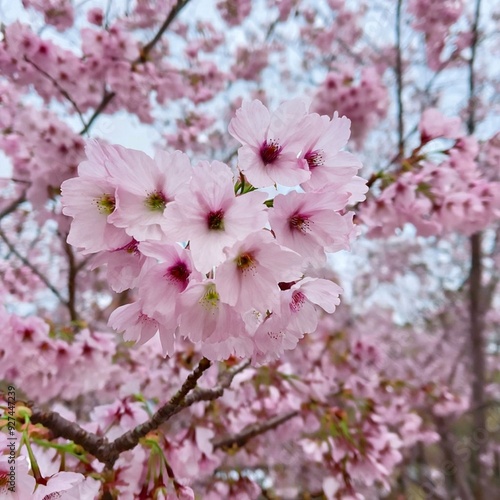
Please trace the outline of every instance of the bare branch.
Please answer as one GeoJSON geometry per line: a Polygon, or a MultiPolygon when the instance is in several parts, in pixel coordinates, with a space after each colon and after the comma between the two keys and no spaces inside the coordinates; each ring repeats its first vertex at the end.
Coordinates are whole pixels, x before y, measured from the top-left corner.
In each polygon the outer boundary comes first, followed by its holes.
{"type": "Polygon", "coordinates": [[[182,9],[188,4],[190,0],[178,0],[176,5],[173,7],[168,16],[151,41],[144,46],[141,51],[141,55],[139,57],[135,62],[138,63],[143,63],[148,60],[148,56],[151,51],[161,38],[170,25],[175,19],[182,9]]]}
{"type": "Polygon", "coordinates": [[[284,414],[276,416],[265,422],[253,424],[248,426],[239,433],[235,435],[224,437],[213,442],[214,449],[218,449],[220,448],[224,450],[234,448],[232,447],[242,448],[251,439],[268,431],[276,428],[299,414],[299,411],[295,410],[284,414]]]}
{"type": "Polygon", "coordinates": [[[55,286],[51,284],[47,277],[39,271],[36,267],[31,264],[27,258],[20,254],[12,243],[6,235],[2,229],[0,229],[0,237],[5,243],[11,252],[42,281],[53,294],[64,304],[68,307],[68,302],[59,292],[55,286]]]}
{"type": "Polygon", "coordinates": [[[400,159],[404,158],[405,141],[404,136],[404,122],[403,91],[403,66],[402,59],[401,36],[401,20],[402,0],[398,0],[396,11],[396,66],[395,64],[396,80],[397,106],[398,132],[398,145],[399,157],[400,159]]]}
{"type": "Polygon", "coordinates": [[[89,120],[84,126],[82,130],[80,131],[80,135],[83,135],[87,133],[91,127],[93,123],[97,118],[105,109],[109,103],[115,96],[115,92],[111,92],[105,91],[102,99],[100,103],[89,120]]]}
{"type": "Polygon", "coordinates": [[[68,298],[67,305],[70,316],[72,322],[78,320],[78,314],[76,310],[76,278],[78,271],[72,246],[65,242],[64,243],[64,249],[67,256],[68,264],[68,298]]]}
{"type": "Polygon", "coordinates": [[[62,96],[66,98],[71,104],[79,117],[81,122],[85,127],[85,121],[81,112],[77,104],[68,92],[61,86],[57,80],[44,70],[35,63],[25,56],[24,55],[24,60],[30,64],[39,72],[49,80],[55,86],[62,96]]]}
{"type": "Polygon", "coordinates": [[[39,423],[50,430],[55,438],[60,437],[70,440],[84,448],[88,452],[98,458],[102,450],[109,446],[108,440],[106,438],[87,431],[80,427],[77,423],[69,421],[58,414],[49,410],[44,411],[36,407],[31,403],[27,405],[31,407],[32,413],[30,419],[32,423],[37,424],[39,423]]]}
{"type": "Polygon", "coordinates": [[[14,200],[5,208],[0,212],[0,220],[6,216],[14,211],[19,205],[25,201],[25,193],[23,193],[20,197],[14,200]]]}

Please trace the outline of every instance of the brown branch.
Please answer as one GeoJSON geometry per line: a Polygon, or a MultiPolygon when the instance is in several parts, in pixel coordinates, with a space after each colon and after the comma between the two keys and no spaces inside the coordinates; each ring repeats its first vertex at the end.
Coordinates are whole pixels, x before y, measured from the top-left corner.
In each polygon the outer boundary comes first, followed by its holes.
{"type": "Polygon", "coordinates": [[[172,397],[168,403],[159,408],[151,418],[146,422],[125,433],[110,444],[97,458],[101,461],[105,462],[107,467],[111,468],[118,457],[124,451],[132,449],[138,444],[140,439],[164,423],[172,416],[186,406],[186,397],[196,386],[199,379],[207,369],[211,366],[211,362],[207,358],[202,358],[193,372],[189,375],[179,391],[172,397]]]}
{"type": "Polygon", "coordinates": [[[68,306],[68,301],[64,299],[55,286],[51,284],[47,277],[39,271],[36,267],[31,264],[27,258],[20,254],[12,243],[6,235],[2,229],[0,229],[0,237],[5,243],[9,249],[12,254],[13,254],[41,280],[53,294],[57,297],[60,302],[68,306]]]}
{"type": "Polygon", "coordinates": [[[5,208],[0,212],[0,220],[6,216],[14,211],[18,206],[19,205],[25,201],[26,201],[25,197],[25,193],[23,193],[20,197],[14,200],[5,208]]]}
{"type": "Polygon", "coordinates": [[[402,59],[401,36],[401,20],[402,0],[398,0],[396,11],[396,64],[395,68],[396,76],[397,106],[398,134],[398,150],[400,159],[404,158],[405,141],[404,136],[404,122],[403,91],[403,66],[402,59]]]}
{"type": "Polygon", "coordinates": [[[190,0],[178,0],[176,5],[173,7],[168,16],[151,41],[142,48],[141,53],[139,57],[134,63],[143,63],[148,60],[148,56],[151,51],[161,38],[170,25],[175,19],[182,9],[188,4],[190,0]]]}
{"type": "Polygon", "coordinates": [[[166,422],[175,414],[197,402],[217,399],[231,383],[235,375],[250,365],[248,360],[221,374],[218,385],[212,389],[196,389],[197,382],[206,370],[211,366],[211,362],[203,357],[193,372],[187,377],[180,390],[147,421],[119,437],[110,443],[106,438],[84,430],[76,423],[68,421],[56,413],[49,411],[44,411],[29,403],[32,410],[31,422],[40,423],[52,431],[54,436],[68,439],[81,446],[101,462],[106,464],[108,469],[112,467],[119,456],[122,452],[132,449],[138,444],[140,439],[166,422]]]}
{"type": "Polygon", "coordinates": [[[41,424],[52,432],[53,438],[61,437],[72,441],[81,446],[88,452],[98,458],[102,450],[109,446],[109,442],[106,438],[85,430],[76,423],[68,420],[56,413],[49,410],[44,411],[36,407],[31,403],[27,403],[31,408],[32,414],[29,420],[34,424],[41,424]]]}
{"type": "Polygon", "coordinates": [[[87,133],[91,127],[93,123],[97,118],[106,108],[110,101],[115,97],[116,93],[112,92],[105,91],[102,99],[100,103],[88,121],[78,135],[83,135],[87,133]]]}
{"type": "Polygon", "coordinates": [[[68,92],[61,86],[57,80],[31,60],[28,57],[24,56],[24,60],[30,64],[38,71],[50,81],[55,86],[62,96],[66,98],[71,104],[78,115],[83,125],[85,126],[85,121],[81,112],[77,104],[68,92]]]}
{"type": "MultiPolygon", "coordinates": [[[[485,400],[484,389],[485,385],[485,369],[486,365],[484,332],[483,271],[482,236],[479,231],[470,237],[469,303],[469,310],[470,320],[469,327],[470,353],[472,368],[472,407],[482,408],[485,400]]],[[[469,135],[473,134],[475,130],[476,93],[475,67],[478,39],[478,29],[480,14],[481,0],[476,0],[472,30],[471,55],[468,66],[469,72],[469,94],[467,127],[469,135]]],[[[481,456],[485,450],[485,444],[482,440],[475,449],[471,450],[471,471],[473,484],[474,496],[477,500],[482,500],[484,496],[483,482],[484,478],[484,468],[481,462],[481,456]]],[[[484,410],[474,411],[474,428],[479,429],[485,429],[486,417],[484,410]]]]}
{"type": "Polygon", "coordinates": [[[68,264],[68,298],[67,305],[70,315],[71,321],[78,321],[78,314],[76,310],[76,279],[78,271],[72,246],[65,241],[64,244],[64,249],[67,256],[68,264]]]}
{"type": "Polygon", "coordinates": [[[274,417],[265,422],[253,424],[246,427],[238,434],[224,437],[217,440],[213,441],[213,446],[215,450],[220,448],[224,450],[230,449],[234,447],[240,448],[246,445],[249,440],[268,431],[276,428],[291,419],[299,415],[299,410],[294,410],[274,417]]]}

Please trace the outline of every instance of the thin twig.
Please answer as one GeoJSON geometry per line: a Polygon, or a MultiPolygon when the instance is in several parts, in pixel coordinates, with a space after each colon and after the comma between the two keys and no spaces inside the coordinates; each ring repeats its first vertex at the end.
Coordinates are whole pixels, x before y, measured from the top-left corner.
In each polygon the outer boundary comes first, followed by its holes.
{"type": "Polygon", "coordinates": [[[88,121],[80,132],[80,136],[86,134],[89,130],[93,123],[97,118],[105,109],[111,100],[115,97],[116,93],[112,92],[105,91],[102,99],[100,103],[88,121]]]}
{"type": "Polygon", "coordinates": [[[240,448],[244,446],[251,439],[268,431],[276,428],[294,417],[298,416],[299,412],[300,411],[294,410],[281,415],[278,415],[265,422],[253,424],[246,427],[238,434],[224,437],[214,441],[213,444],[214,449],[230,449],[235,447],[240,448]]]}
{"type": "Polygon", "coordinates": [[[64,299],[59,292],[50,282],[47,277],[40,272],[37,268],[30,263],[28,259],[19,253],[15,247],[10,241],[2,229],[0,229],[0,237],[5,243],[11,252],[42,281],[57,298],[64,304],[68,307],[68,301],[64,299]]]}
{"type": "Polygon", "coordinates": [[[155,35],[152,40],[148,43],[142,48],[141,53],[135,63],[143,63],[148,60],[148,56],[151,51],[161,38],[170,25],[175,19],[182,9],[188,4],[190,0],[178,0],[177,4],[173,7],[168,16],[155,35]]]}
{"type": "Polygon", "coordinates": [[[24,192],[20,197],[14,200],[5,208],[0,212],[0,220],[14,211],[19,205],[25,201],[26,201],[25,194],[24,192]]]}
{"type": "Polygon", "coordinates": [[[65,242],[64,243],[64,249],[67,256],[68,266],[68,299],[67,304],[71,320],[72,321],[78,321],[78,314],[76,310],[76,279],[78,271],[72,246],[65,242]]]}
{"type": "Polygon", "coordinates": [[[396,67],[395,65],[396,79],[397,105],[398,135],[398,150],[400,159],[404,158],[405,141],[404,140],[404,117],[403,94],[403,67],[401,41],[401,20],[402,0],[398,0],[396,11],[396,67]]]}
{"type": "Polygon", "coordinates": [[[64,97],[70,102],[81,121],[84,126],[86,125],[82,114],[77,104],[68,92],[68,91],[63,88],[57,80],[31,60],[28,57],[24,56],[24,60],[30,64],[38,71],[44,76],[51,81],[51,82],[64,97]]]}

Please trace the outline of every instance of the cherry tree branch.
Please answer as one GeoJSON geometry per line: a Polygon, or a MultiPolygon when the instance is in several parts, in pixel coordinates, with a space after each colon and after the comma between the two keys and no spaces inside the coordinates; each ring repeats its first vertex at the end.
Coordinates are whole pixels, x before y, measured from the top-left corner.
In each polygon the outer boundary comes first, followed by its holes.
{"type": "Polygon", "coordinates": [[[51,284],[47,277],[43,274],[34,266],[30,263],[28,259],[18,252],[18,251],[2,229],[0,227],[0,237],[5,243],[11,252],[42,281],[53,294],[57,297],[60,302],[67,306],[68,306],[68,302],[59,292],[55,286],[51,284]]]}
{"type": "Polygon", "coordinates": [[[77,104],[68,92],[61,86],[57,80],[31,60],[28,57],[24,56],[24,60],[34,67],[34,68],[49,80],[53,84],[63,97],[65,97],[70,103],[74,109],[83,125],[85,126],[85,121],[81,112],[77,104]]]}
{"type": "Polygon", "coordinates": [[[213,400],[221,396],[225,389],[229,387],[235,376],[249,366],[249,361],[244,362],[224,372],[220,376],[218,385],[211,389],[196,389],[197,383],[205,371],[211,366],[211,362],[203,357],[193,372],[188,376],[178,392],[153,415],[149,420],[110,442],[106,438],[85,430],[76,423],[67,420],[56,413],[42,410],[30,403],[29,405],[32,411],[31,422],[35,424],[39,423],[50,429],[54,436],[71,440],[82,447],[100,461],[106,464],[107,468],[111,468],[122,452],[132,449],[138,444],[140,439],[166,422],[175,414],[197,402],[213,400]]]}
{"type": "MultiPolygon", "coordinates": [[[[483,406],[485,398],[484,390],[485,384],[485,368],[486,364],[485,355],[484,329],[483,276],[482,236],[479,231],[470,237],[469,305],[469,326],[470,352],[472,367],[472,406],[479,408],[483,406]]],[[[479,36],[478,31],[481,4],[481,0],[476,0],[472,29],[471,54],[468,66],[469,71],[468,88],[468,111],[467,128],[470,136],[475,132],[476,97],[476,83],[475,66],[479,36]]],[[[483,481],[484,469],[480,458],[485,449],[485,444],[481,441],[476,449],[472,450],[471,457],[471,468],[474,490],[474,495],[477,500],[483,500],[483,481]]],[[[474,425],[476,429],[484,429],[486,417],[485,412],[481,410],[474,413],[474,425]]]]}
{"type": "Polygon", "coordinates": [[[25,194],[24,192],[20,197],[14,200],[6,207],[0,212],[0,220],[14,211],[15,211],[18,206],[25,201],[26,201],[25,194]]]}
{"type": "Polygon", "coordinates": [[[396,11],[396,67],[395,65],[396,81],[397,107],[398,133],[398,149],[400,159],[404,158],[405,139],[404,128],[404,122],[403,92],[403,67],[401,41],[401,22],[402,0],[398,0],[396,11]]]}
{"type": "Polygon", "coordinates": [[[68,265],[68,299],[67,304],[71,320],[72,321],[78,321],[78,314],[76,310],[76,279],[78,271],[74,254],[72,246],[65,241],[64,244],[64,249],[67,257],[68,265]]]}
{"type": "Polygon", "coordinates": [[[88,121],[78,135],[83,135],[87,133],[91,127],[94,122],[98,117],[106,108],[110,101],[115,97],[116,93],[114,92],[109,92],[105,89],[103,97],[100,103],[88,121]]]}
{"type": "Polygon", "coordinates": [[[265,422],[253,424],[246,427],[238,434],[224,437],[217,440],[213,441],[213,446],[215,450],[220,448],[224,450],[230,449],[234,447],[241,448],[251,439],[268,431],[276,428],[291,419],[299,415],[299,410],[294,410],[274,417],[265,422]]]}
{"type": "Polygon", "coordinates": [[[162,25],[151,41],[142,48],[141,53],[139,57],[136,61],[136,63],[143,63],[148,60],[148,56],[151,51],[161,38],[170,25],[175,19],[182,9],[188,4],[190,0],[178,0],[176,4],[172,9],[162,25]]]}

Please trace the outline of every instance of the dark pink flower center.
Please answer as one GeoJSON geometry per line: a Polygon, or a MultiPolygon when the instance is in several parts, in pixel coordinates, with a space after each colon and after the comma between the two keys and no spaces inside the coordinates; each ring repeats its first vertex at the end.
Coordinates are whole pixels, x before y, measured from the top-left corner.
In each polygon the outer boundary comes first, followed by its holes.
{"type": "Polygon", "coordinates": [[[297,213],[288,219],[290,230],[297,230],[304,234],[310,231],[310,224],[312,224],[308,216],[303,214],[297,213]]]}
{"type": "Polygon", "coordinates": [[[183,289],[185,289],[188,283],[188,280],[191,273],[185,262],[179,261],[174,265],[168,268],[164,276],[169,280],[177,284],[183,289]]]}
{"type": "Polygon", "coordinates": [[[324,160],[323,151],[321,150],[317,150],[313,151],[309,151],[304,157],[308,163],[309,169],[313,169],[324,164],[324,160]]]}
{"type": "Polygon", "coordinates": [[[261,158],[265,165],[271,164],[278,158],[283,148],[279,144],[276,140],[266,141],[262,145],[260,149],[260,154],[261,158]]]}
{"type": "Polygon", "coordinates": [[[207,221],[208,228],[211,230],[224,230],[224,212],[223,210],[219,210],[217,211],[212,211],[208,214],[207,221]]]}
{"type": "Polygon", "coordinates": [[[115,252],[120,251],[124,251],[128,253],[133,255],[138,256],[140,255],[140,251],[138,250],[138,246],[139,242],[137,240],[133,239],[130,242],[123,246],[112,251],[115,252]]]}
{"type": "Polygon", "coordinates": [[[290,304],[290,307],[291,311],[296,312],[300,311],[306,300],[305,296],[302,292],[297,290],[293,292],[292,296],[292,300],[290,304]]]}

